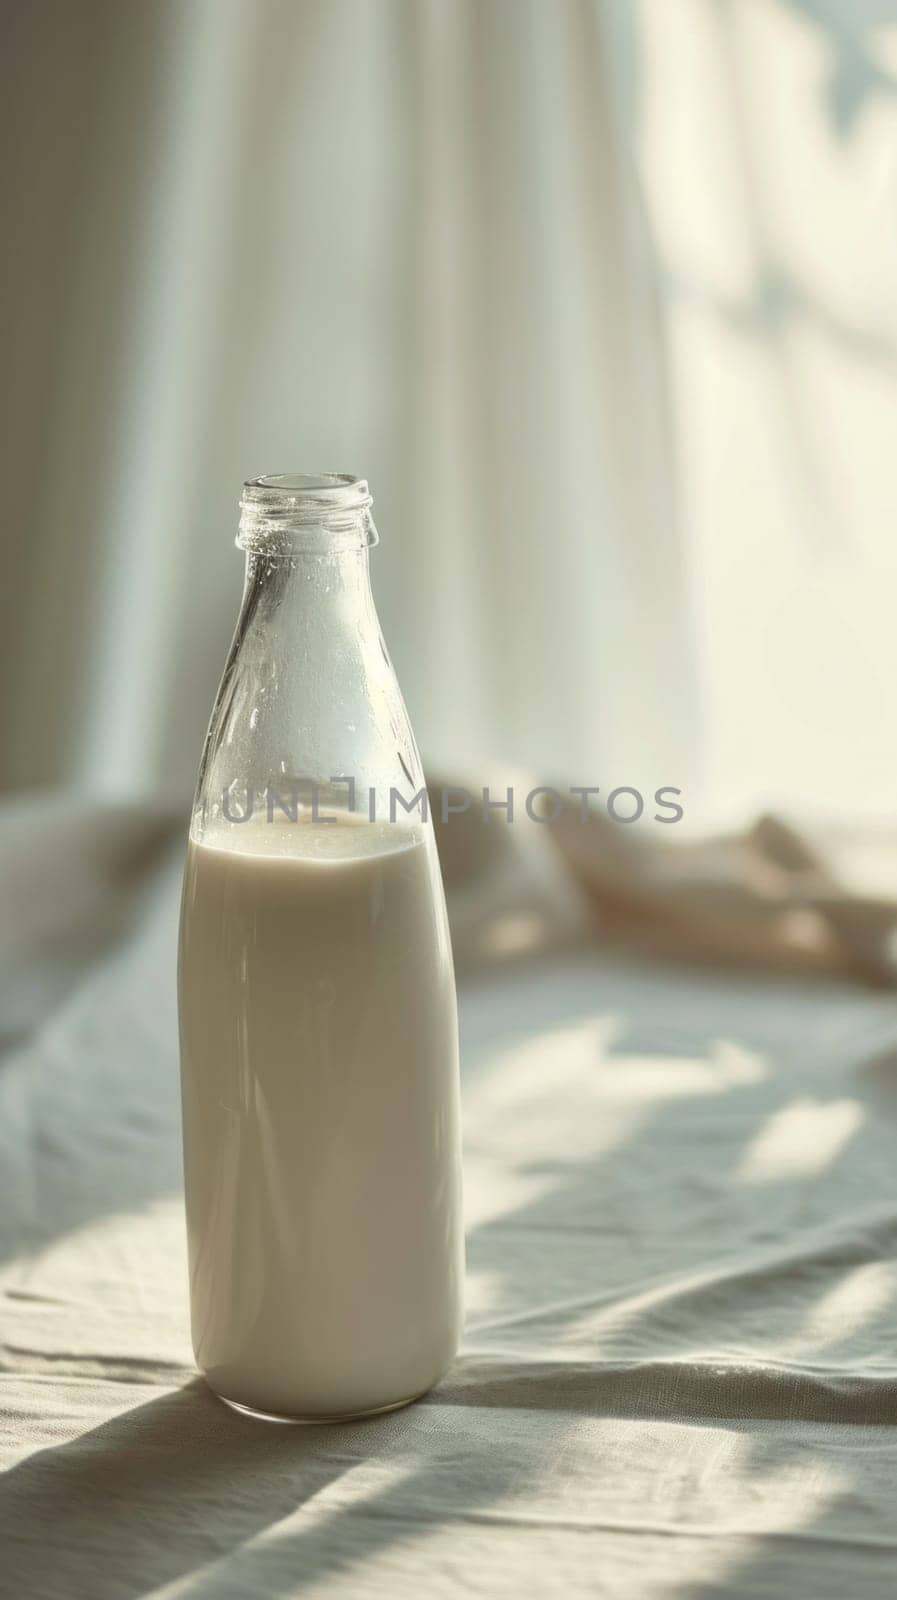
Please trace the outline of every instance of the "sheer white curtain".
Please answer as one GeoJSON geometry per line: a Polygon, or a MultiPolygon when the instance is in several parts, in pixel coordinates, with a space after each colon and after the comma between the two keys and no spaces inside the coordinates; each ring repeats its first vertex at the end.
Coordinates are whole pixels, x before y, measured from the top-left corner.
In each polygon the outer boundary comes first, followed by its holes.
{"type": "Polygon", "coordinates": [[[179,0],[22,4],[7,7],[4,98],[15,229],[7,343],[17,375],[9,405],[2,652],[5,785],[67,780],[115,792],[188,787],[239,597],[240,563],[232,544],[240,479],[265,470],[355,470],[370,477],[383,542],[373,561],[380,612],[426,758],[443,767],[490,769],[509,761],[582,783],[680,784],[716,806],[789,800],[885,807],[897,801],[894,716],[894,294],[895,4],[752,0],[179,0]]]}
{"type": "Polygon", "coordinates": [[[386,631],[425,751],[437,763],[484,768],[509,759],[585,782],[676,781],[690,755],[691,699],[680,546],[669,462],[662,342],[631,148],[631,20],[625,8],[510,0],[194,0],[178,4],[78,7],[94,38],[76,42],[61,8],[19,16],[18,60],[43,87],[40,104],[21,106],[23,163],[46,116],[56,137],[43,179],[61,222],[65,282],[53,282],[51,370],[33,417],[33,471],[25,499],[29,551],[18,599],[29,615],[17,637],[9,777],[63,777],[117,790],[190,777],[237,602],[240,564],[231,544],[240,478],[265,470],[355,469],[370,477],[382,538],[374,578],[386,631]]]}

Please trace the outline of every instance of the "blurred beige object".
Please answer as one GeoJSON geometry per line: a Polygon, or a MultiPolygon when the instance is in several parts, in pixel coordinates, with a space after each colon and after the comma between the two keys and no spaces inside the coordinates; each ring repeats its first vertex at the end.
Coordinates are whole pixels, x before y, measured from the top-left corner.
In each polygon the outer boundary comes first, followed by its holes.
{"type": "Polygon", "coordinates": [[[579,801],[567,800],[556,822],[535,822],[526,814],[525,797],[537,786],[534,778],[503,774],[488,790],[496,798],[514,781],[515,821],[482,803],[483,785],[471,779],[433,782],[431,792],[459,971],[561,945],[588,933],[646,955],[684,961],[732,964],[792,973],[831,973],[879,984],[892,984],[897,976],[897,836],[882,827],[802,827],[768,814],[743,831],[679,842],[671,826],[645,820],[629,825],[613,821],[594,804],[585,816],[579,801]],[[474,797],[469,808],[440,821],[441,796],[455,806],[464,791],[474,797]]]}
{"type": "Polygon", "coordinates": [[[550,831],[571,874],[590,899],[605,937],[623,941],[653,955],[800,972],[836,973],[878,983],[892,983],[897,975],[897,895],[868,891],[857,857],[879,855],[882,878],[889,858],[893,862],[897,841],[883,830],[799,830],[784,820],[768,814],[742,832],[677,844],[658,823],[651,832],[616,823],[593,809],[585,821],[580,811],[568,807],[550,831]]]}
{"type": "MultiPolygon", "coordinates": [[[[463,974],[474,974],[478,968],[557,947],[590,934],[593,920],[589,901],[547,837],[552,830],[525,820],[508,824],[501,812],[483,805],[483,783],[469,778],[431,780],[429,790],[449,913],[456,969],[463,974]],[[470,807],[443,815],[443,802],[458,807],[462,795],[471,795],[470,807]]],[[[501,799],[510,784],[522,801],[531,786],[519,774],[507,772],[492,778],[489,794],[501,799]]]]}

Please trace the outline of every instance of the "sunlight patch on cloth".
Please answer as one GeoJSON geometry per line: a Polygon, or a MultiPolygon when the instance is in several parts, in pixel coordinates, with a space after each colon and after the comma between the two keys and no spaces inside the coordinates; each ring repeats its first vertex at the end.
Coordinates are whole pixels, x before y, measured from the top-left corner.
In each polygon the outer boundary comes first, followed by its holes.
{"type": "Polygon", "coordinates": [[[801,1099],[773,1114],[748,1146],[735,1174],[736,1180],[747,1184],[760,1184],[819,1174],[831,1166],[863,1123],[864,1110],[855,1100],[843,1099],[824,1104],[808,1099],[801,1099]]]}

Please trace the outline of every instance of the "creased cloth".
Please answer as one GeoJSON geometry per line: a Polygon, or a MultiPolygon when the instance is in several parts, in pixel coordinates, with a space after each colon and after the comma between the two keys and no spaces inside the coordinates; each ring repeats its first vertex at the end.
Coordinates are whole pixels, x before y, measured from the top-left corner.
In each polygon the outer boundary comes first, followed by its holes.
{"type": "MultiPolygon", "coordinates": [[[[3,1051],[0,1073],[0,1592],[17,1600],[330,1596],[456,1596],[781,1597],[860,1600],[893,1594],[897,1555],[897,1162],[897,1005],[889,990],[810,973],[747,971],[645,958],[615,946],[609,901],[594,886],[611,868],[580,830],[577,877],[557,832],[487,829],[476,818],[440,839],[460,980],[468,1265],[468,1321],[461,1359],[424,1401],[382,1420],[308,1429],[267,1426],[232,1416],[194,1377],[188,1341],[174,994],[174,951],[183,818],[148,808],[108,811],[58,798],[0,807],[3,1051]]],[[[633,870],[645,889],[661,872],[645,855],[633,870]]]]}

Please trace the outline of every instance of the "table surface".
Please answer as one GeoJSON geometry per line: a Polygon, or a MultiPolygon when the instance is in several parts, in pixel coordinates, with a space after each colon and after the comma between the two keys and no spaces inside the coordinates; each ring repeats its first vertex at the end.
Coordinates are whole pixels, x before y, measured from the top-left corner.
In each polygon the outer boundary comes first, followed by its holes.
{"type": "Polygon", "coordinates": [[[232,1416],[194,1376],[188,1340],[173,976],[179,861],[169,851],[138,872],[153,829],[144,817],[101,828],[87,811],[53,831],[43,811],[0,818],[0,873],[8,924],[0,956],[5,1051],[0,1066],[0,1463],[1,1593],[33,1600],[327,1596],[784,1596],[859,1600],[893,1594],[897,1548],[897,1196],[897,1001],[890,995],[839,985],[638,965],[588,945],[491,967],[461,984],[468,1276],[467,1332],[461,1358],[439,1389],[406,1411],[364,1423],[308,1429],[267,1426],[232,1416]]]}

